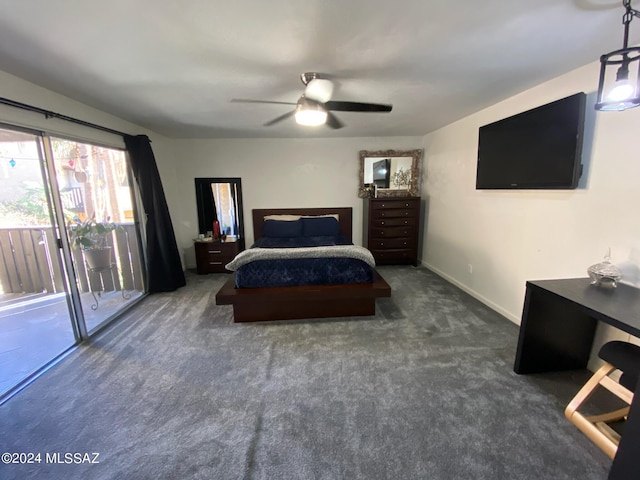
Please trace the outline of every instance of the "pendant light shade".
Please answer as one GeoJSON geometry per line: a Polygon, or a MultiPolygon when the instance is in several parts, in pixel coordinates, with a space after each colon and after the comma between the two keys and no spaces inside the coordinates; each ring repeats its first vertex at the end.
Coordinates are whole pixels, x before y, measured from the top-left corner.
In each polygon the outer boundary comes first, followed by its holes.
{"type": "Polygon", "coordinates": [[[597,99],[594,109],[605,111],[622,111],[640,105],[640,47],[628,47],[629,25],[634,17],[640,16],[640,12],[632,9],[630,4],[631,0],[623,0],[623,5],[626,10],[623,17],[624,31],[623,48],[600,56],[601,65],[597,99]]]}
{"type": "Polygon", "coordinates": [[[298,124],[306,126],[318,126],[326,123],[328,114],[324,107],[317,102],[307,99],[303,96],[298,102],[295,113],[295,119],[298,124]]]}

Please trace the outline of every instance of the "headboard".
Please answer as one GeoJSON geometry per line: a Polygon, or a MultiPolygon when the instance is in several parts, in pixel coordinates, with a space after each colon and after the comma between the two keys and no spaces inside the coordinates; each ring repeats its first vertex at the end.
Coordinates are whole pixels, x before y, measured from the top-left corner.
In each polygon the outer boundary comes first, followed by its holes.
{"type": "Polygon", "coordinates": [[[252,209],[253,221],[253,227],[254,237],[256,240],[262,236],[262,229],[265,215],[321,215],[338,214],[338,219],[341,233],[350,241],[352,241],[352,207],[339,207],[337,208],[286,208],[264,209],[252,209]]]}

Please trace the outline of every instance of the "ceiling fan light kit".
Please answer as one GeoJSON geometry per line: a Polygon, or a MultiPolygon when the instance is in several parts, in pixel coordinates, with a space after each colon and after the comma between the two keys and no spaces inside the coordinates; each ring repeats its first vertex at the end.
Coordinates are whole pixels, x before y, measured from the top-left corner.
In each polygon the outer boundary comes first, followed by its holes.
{"type": "Polygon", "coordinates": [[[317,126],[324,125],[327,120],[327,111],[318,103],[310,101],[303,97],[298,103],[295,113],[295,117],[296,123],[305,126],[317,126]]]}
{"type": "Polygon", "coordinates": [[[640,105],[640,47],[628,47],[629,26],[634,17],[640,17],[640,12],[631,8],[631,0],[622,0],[625,11],[623,18],[624,29],[623,48],[600,56],[601,65],[597,97],[595,109],[602,111],[622,111],[640,105]],[[615,80],[612,80],[613,74],[607,75],[607,72],[616,70],[615,80]],[[630,72],[634,73],[630,79],[630,72]],[[630,69],[631,65],[635,68],[630,69]]]}
{"type": "Polygon", "coordinates": [[[305,91],[296,103],[263,100],[241,99],[232,99],[231,102],[238,103],[254,103],[275,104],[296,105],[295,109],[267,122],[263,126],[271,126],[294,115],[297,124],[305,126],[319,126],[324,124],[333,129],[341,129],[344,125],[331,111],[356,112],[369,112],[386,113],[392,111],[392,105],[331,100],[334,88],[333,82],[322,75],[314,72],[307,72],[300,75],[300,79],[305,86],[305,91]]]}
{"type": "Polygon", "coordinates": [[[313,99],[319,102],[324,103],[330,100],[332,96],[334,88],[333,84],[330,80],[317,78],[312,80],[306,84],[305,93],[304,92],[305,97],[313,99]]]}

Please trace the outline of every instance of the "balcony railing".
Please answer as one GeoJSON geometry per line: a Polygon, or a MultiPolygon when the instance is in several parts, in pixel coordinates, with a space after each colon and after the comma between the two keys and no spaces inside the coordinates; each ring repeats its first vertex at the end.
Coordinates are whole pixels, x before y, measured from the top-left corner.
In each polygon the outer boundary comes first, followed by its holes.
{"type": "MultiPolygon", "coordinates": [[[[32,227],[0,228],[0,293],[55,293],[64,291],[64,279],[58,259],[57,242],[52,227],[32,227]]],[[[121,230],[114,231],[108,242],[112,249],[112,260],[114,267],[110,272],[93,274],[87,269],[81,250],[72,249],[74,267],[78,280],[78,287],[81,292],[96,291],[143,290],[143,283],[141,261],[133,223],[123,223],[121,230]]]]}

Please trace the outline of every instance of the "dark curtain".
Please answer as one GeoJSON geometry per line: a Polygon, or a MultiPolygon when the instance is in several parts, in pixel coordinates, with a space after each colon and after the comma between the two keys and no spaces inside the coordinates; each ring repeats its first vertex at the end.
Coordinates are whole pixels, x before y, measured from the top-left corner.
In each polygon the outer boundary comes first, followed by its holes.
{"type": "Polygon", "coordinates": [[[204,183],[201,187],[203,191],[202,193],[203,205],[203,210],[204,226],[206,227],[202,233],[206,233],[208,231],[213,231],[213,225],[214,221],[218,220],[217,210],[213,193],[213,184],[204,185],[204,183]]]}
{"type": "Polygon", "coordinates": [[[239,230],[238,225],[238,217],[237,213],[238,207],[238,197],[237,186],[235,183],[230,185],[231,189],[230,188],[231,193],[233,208],[232,214],[233,216],[233,231],[229,233],[233,235],[238,235],[239,230]]]}
{"type": "Polygon", "coordinates": [[[147,284],[150,293],[172,291],[186,285],[173,228],[160,177],[149,139],[146,135],[124,136],[126,147],[129,153],[131,167],[139,188],[144,209],[146,214],[147,284]]]}

